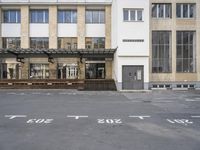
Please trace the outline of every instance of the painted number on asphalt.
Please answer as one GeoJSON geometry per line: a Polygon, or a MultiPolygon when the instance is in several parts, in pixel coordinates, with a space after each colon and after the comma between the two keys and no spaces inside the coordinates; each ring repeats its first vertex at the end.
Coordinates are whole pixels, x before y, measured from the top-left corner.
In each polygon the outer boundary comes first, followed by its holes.
{"type": "Polygon", "coordinates": [[[183,125],[193,124],[193,122],[187,119],[167,119],[168,122],[172,124],[185,124],[183,125]]]}
{"type": "Polygon", "coordinates": [[[29,124],[47,124],[52,123],[53,119],[30,119],[26,122],[29,124]]]}
{"type": "Polygon", "coordinates": [[[100,124],[121,124],[122,123],[121,119],[97,119],[97,122],[100,124]]]}

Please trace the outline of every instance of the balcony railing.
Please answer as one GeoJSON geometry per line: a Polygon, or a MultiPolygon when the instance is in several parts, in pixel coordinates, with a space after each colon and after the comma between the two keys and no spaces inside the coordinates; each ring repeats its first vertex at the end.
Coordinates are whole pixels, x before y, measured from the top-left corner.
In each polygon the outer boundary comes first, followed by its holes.
{"type": "Polygon", "coordinates": [[[65,4],[70,3],[98,3],[96,4],[101,3],[112,3],[112,0],[0,0],[0,4],[4,4],[15,3],[30,3],[28,4],[33,3],[33,4],[36,3],[59,3],[57,4],[62,3],[67,3],[65,4]]]}

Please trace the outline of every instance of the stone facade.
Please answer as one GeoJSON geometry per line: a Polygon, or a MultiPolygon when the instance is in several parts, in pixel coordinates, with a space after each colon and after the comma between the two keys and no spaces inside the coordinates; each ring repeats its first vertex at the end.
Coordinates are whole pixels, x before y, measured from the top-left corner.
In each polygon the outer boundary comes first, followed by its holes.
{"type": "Polygon", "coordinates": [[[167,82],[172,81],[170,82],[182,81],[180,82],[187,81],[200,81],[200,63],[199,59],[200,55],[200,42],[197,42],[196,43],[196,69],[197,71],[193,73],[177,73],[176,70],[176,31],[196,31],[196,41],[200,40],[200,24],[199,26],[200,14],[196,12],[196,18],[192,19],[180,19],[176,17],[176,3],[196,3],[196,10],[200,10],[200,1],[196,0],[151,0],[150,5],[150,9],[152,3],[171,3],[172,5],[172,18],[168,19],[155,19],[150,16],[150,67],[150,81],[153,82],[167,82]],[[151,42],[152,40],[152,36],[151,38],[152,31],[171,31],[172,35],[172,63],[172,72],[170,73],[152,73],[152,46],[151,42]]]}
{"type": "Polygon", "coordinates": [[[111,18],[112,20],[111,15],[111,6],[105,6],[105,35],[106,33],[105,40],[105,47],[106,49],[110,49],[111,47],[111,18]]]}
{"type": "Polygon", "coordinates": [[[21,6],[21,48],[29,48],[29,43],[30,45],[29,38],[29,19],[26,18],[29,18],[29,6],[21,6]]]}

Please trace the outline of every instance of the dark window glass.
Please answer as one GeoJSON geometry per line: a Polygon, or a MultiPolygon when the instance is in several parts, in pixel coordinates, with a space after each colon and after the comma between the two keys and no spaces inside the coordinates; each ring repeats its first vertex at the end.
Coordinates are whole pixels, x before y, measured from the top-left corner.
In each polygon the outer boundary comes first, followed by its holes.
{"type": "Polygon", "coordinates": [[[95,37],[91,38],[86,38],[86,49],[100,49],[103,48],[101,49],[105,48],[105,38],[103,38],[99,37],[101,38],[95,37]]]}
{"type": "Polygon", "coordinates": [[[49,47],[49,39],[47,38],[30,38],[30,48],[37,49],[48,49],[49,47]]]}
{"type": "Polygon", "coordinates": [[[105,11],[103,10],[86,10],[86,23],[93,23],[98,24],[105,23],[105,11]]]}
{"type": "Polygon", "coordinates": [[[176,7],[176,12],[177,18],[195,18],[196,12],[196,4],[189,4],[185,3],[183,4],[177,4],[176,7]]]}
{"type": "Polygon", "coordinates": [[[15,38],[11,37],[13,38],[3,38],[3,48],[12,48],[16,49],[21,47],[20,44],[21,46],[20,39],[21,38],[15,38]]]}
{"type": "Polygon", "coordinates": [[[4,10],[3,13],[3,22],[6,23],[20,23],[21,22],[20,11],[21,10],[4,10]]]}
{"type": "Polygon", "coordinates": [[[48,23],[49,21],[48,10],[31,10],[30,13],[30,23],[48,23]]]}
{"type": "Polygon", "coordinates": [[[58,38],[58,48],[65,49],[73,49],[71,50],[76,49],[77,49],[77,38],[72,37],[74,38],[70,37],[72,38],[69,37],[67,38],[58,38]]]}
{"type": "Polygon", "coordinates": [[[86,74],[85,72],[86,79],[105,79],[105,63],[87,63],[86,66],[86,74]]]}
{"type": "Polygon", "coordinates": [[[47,64],[30,64],[30,77],[29,75],[30,79],[48,79],[49,77],[49,65],[47,64]]]}

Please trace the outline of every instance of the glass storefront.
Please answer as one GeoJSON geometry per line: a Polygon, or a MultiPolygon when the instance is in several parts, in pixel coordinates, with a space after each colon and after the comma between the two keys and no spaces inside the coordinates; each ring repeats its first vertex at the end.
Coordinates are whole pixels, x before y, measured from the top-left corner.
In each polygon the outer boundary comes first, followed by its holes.
{"type": "Polygon", "coordinates": [[[0,66],[0,79],[19,79],[19,64],[13,63],[1,63],[0,66]]]}
{"type": "Polygon", "coordinates": [[[47,64],[30,64],[30,79],[48,79],[49,77],[49,65],[47,64]]]}
{"type": "Polygon", "coordinates": [[[85,78],[88,79],[105,79],[105,63],[86,63],[86,69],[85,78]]]}
{"type": "Polygon", "coordinates": [[[67,64],[69,65],[63,64],[58,64],[58,79],[77,79],[78,77],[78,68],[77,64],[67,64]]]}

